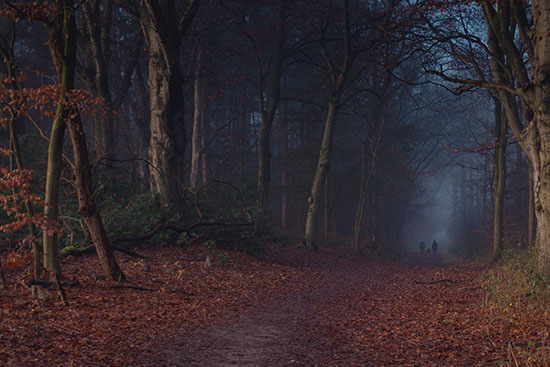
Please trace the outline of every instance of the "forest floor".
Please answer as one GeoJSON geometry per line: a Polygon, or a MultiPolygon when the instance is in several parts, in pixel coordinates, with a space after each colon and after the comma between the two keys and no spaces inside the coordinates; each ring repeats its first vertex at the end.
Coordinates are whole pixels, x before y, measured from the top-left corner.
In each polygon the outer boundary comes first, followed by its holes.
{"type": "MultiPolygon", "coordinates": [[[[409,254],[407,260],[399,263],[356,257],[342,250],[326,250],[313,255],[302,249],[273,247],[261,258],[249,256],[236,251],[218,250],[213,266],[206,268],[204,249],[198,245],[183,247],[153,247],[137,250],[150,258],[142,261],[120,254],[119,261],[130,282],[122,285],[105,282],[95,256],[69,257],[64,265],[65,278],[74,285],[65,287],[70,306],[65,306],[59,301],[55,285],[46,290],[43,299],[33,298],[20,281],[24,276],[20,269],[5,269],[9,289],[0,289],[0,366],[11,366],[364,366],[550,366],[550,318],[523,301],[505,306],[496,305],[482,288],[481,283],[489,267],[471,264],[445,264],[440,255],[409,254]]],[[[2,263],[7,268],[10,262],[3,254],[2,263]]]]}

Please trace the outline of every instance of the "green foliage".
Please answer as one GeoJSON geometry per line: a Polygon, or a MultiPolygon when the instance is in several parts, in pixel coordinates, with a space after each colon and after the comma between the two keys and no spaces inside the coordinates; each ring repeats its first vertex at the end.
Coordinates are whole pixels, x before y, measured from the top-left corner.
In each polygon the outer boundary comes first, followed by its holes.
{"type": "Polygon", "coordinates": [[[535,249],[528,251],[508,250],[504,252],[502,261],[490,271],[487,278],[482,283],[483,288],[488,290],[495,301],[504,307],[510,308],[515,307],[522,309],[529,305],[533,305],[537,308],[550,312],[550,277],[539,274],[537,270],[536,262],[537,256],[535,249]]]}
{"type": "Polygon", "coordinates": [[[215,241],[209,240],[202,243],[205,255],[205,265],[210,268],[215,260],[220,266],[225,267],[230,257],[228,254],[219,250],[215,241]]]}
{"type": "MultiPolygon", "coordinates": [[[[177,222],[181,220],[181,216],[176,213],[171,214],[170,208],[161,205],[154,194],[149,191],[118,200],[113,197],[107,197],[99,203],[103,218],[105,227],[110,237],[114,238],[119,237],[123,237],[136,236],[152,230],[154,226],[165,221],[170,217],[172,221],[177,222]]],[[[151,240],[156,241],[166,240],[167,232],[161,232],[151,240]]]]}

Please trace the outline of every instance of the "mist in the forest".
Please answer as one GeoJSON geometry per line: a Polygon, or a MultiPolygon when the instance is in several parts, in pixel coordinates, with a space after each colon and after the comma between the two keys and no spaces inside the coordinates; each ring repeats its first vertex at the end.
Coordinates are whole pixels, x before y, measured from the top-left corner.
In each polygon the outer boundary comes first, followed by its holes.
{"type": "Polygon", "coordinates": [[[448,234],[449,225],[452,215],[452,204],[451,197],[452,187],[451,183],[452,179],[449,175],[443,174],[436,175],[424,178],[421,183],[426,193],[423,203],[416,205],[412,208],[404,229],[402,239],[403,246],[409,251],[419,251],[419,246],[420,242],[424,242],[428,248],[435,239],[439,245],[438,250],[445,252],[449,250],[453,245],[452,240],[448,234]]]}

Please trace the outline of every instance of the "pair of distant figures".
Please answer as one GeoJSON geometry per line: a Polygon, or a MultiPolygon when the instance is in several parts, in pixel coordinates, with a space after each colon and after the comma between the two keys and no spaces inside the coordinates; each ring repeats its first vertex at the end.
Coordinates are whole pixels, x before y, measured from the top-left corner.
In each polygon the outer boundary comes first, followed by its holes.
{"type": "MultiPolygon", "coordinates": [[[[426,245],[424,242],[420,242],[419,247],[422,254],[426,251],[426,253],[430,254],[430,250],[428,247],[426,250],[426,245]]],[[[431,252],[434,254],[436,254],[438,249],[438,245],[436,241],[437,240],[434,240],[431,246],[431,252]]]]}

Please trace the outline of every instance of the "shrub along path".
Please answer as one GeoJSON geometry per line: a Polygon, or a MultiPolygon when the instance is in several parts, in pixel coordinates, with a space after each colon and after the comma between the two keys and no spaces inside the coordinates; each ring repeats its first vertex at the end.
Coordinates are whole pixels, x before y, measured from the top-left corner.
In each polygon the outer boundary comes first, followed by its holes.
{"type": "Polygon", "coordinates": [[[367,259],[351,259],[342,252],[326,251],[314,256],[301,249],[274,252],[267,260],[252,258],[234,251],[227,252],[226,266],[205,267],[203,250],[196,245],[185,248],[154,248],[140,251],[152,258],[145,262],[121,257],[121,264],[135,288],[117,286],[100,280],[98,263],[93,256],[69,259],[65,267],[68,278],[76,277],[81,285],[67,289],[70,306],[62,306],[51,289],[48,300],[31,299],[23,288],[15,288],[16,279],[22,276],[17,269],[7,271],[10,291],[0,290],[0,365],[17,366],[314,366],[547,366],[550,324],[548,316],[520,304],[503,307],[493,304],[478,283],[488,269],[470,265],[442,266],[436,260],[420,261],[413,256],[410,264],[384,262],[367,259]]]}

